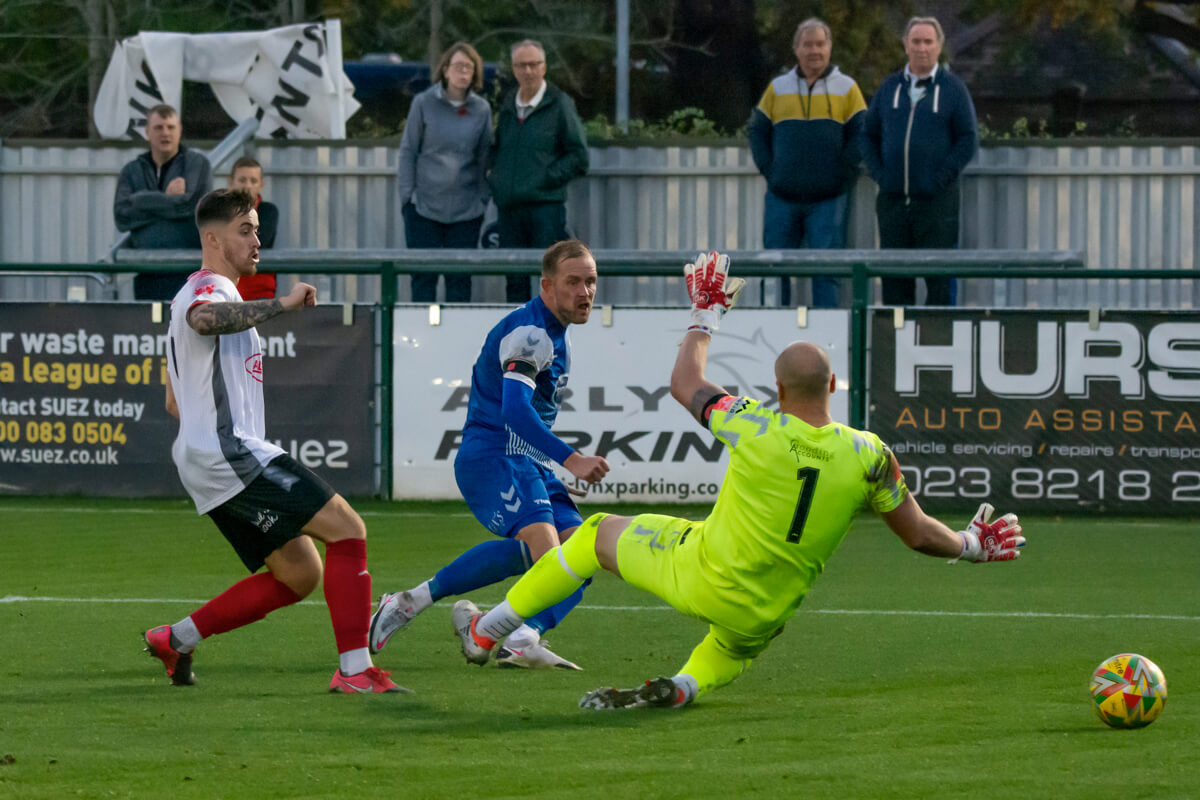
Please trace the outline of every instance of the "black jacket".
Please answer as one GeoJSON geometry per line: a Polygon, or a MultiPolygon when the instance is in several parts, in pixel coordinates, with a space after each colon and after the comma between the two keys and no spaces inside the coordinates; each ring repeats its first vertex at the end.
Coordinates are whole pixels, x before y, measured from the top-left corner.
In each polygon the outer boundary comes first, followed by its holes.
{"type": "Polygon", "coordinates": [[[147,249],[180,248],[198,249],[201,245],[193,216],[200,198],[212,189],[212,170],[207,159],[200,153],[181,146],[175,157],[165,165],[160,174],[149,152],[143,153],[123,167],[118,179],[114,202],[114,215],[118,231],[131,231],[132,247],[147,249]],[[186,192],[181,195],[165,195],[166,186],[176,177],[184,177],[186,192]]]}

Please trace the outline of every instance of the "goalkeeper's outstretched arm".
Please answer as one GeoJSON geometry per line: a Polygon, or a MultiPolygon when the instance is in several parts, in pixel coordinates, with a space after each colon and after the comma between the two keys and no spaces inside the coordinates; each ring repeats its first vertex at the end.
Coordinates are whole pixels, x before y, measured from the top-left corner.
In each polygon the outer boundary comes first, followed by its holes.
{"type": "Polygon", "coordinates": [[[707,421],[704,416],[705,411],[710,407],[714,399],[729,394],[722,388],[705,379],[705,369],[710,338],[708,333],[697,330],[687,331],[679,349],[671,378],[670,388],[672,396],[679,403],[703,426],[707,428],[707,421]]]}
{"type": "Polygon", "coordinates": [[[729,258],[716,252],[699,254],[695,262],[684,265],[685,282],[691,304],[690,316],[691,324],[680,347],[671,380],[671,394],[703,426],[707,428],[706,414],[715,399],[729,394],[720,387],[708,381],[704,375],[711,334],[716,331],[723,316],[735,303],[745,283],[744,279],[728,277],[729,258]]]}
{"type": "Polygon", "coordinates": [[[881,515],[886,523],[910,548],[928,555],[979,562],[1016,560],[1026,542],[1016,514],[1007,514],[994,521],[990,521],[994,509],[989,503],[983,503],[964,531],[955,532],[935,518],[925,513],[913,497],[909,494],[897,508],[881,515]]]}
{"type": "Polygon", "coordinates": [[[959,535],[937,519],[926,513],[912,495],[907,495],[902,503],[895,509],[882,515],[886,525],[909,547],[918,552],[936,557],[957,558],[963,553],[963,542],[959,535]]]}

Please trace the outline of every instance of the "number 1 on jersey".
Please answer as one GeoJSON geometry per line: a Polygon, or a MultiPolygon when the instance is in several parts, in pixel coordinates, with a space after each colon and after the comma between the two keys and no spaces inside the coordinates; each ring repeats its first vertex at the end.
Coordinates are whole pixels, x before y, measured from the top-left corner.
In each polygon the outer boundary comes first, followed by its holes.
{"type": "Polygon", "coordinates": [[[798,469],[796,478],[803,483],[790,528],[786,539],[787,543],[798,543],[801,538],[807,519],[814,494],[819,472],[817,468],[807,467],[798,469]]]}

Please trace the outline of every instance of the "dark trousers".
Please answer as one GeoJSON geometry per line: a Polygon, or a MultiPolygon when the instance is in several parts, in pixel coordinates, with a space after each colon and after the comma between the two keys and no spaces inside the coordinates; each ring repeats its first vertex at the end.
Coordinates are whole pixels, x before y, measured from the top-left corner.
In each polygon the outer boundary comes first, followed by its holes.
{"type": "MultiPolygon", "coordinates": [[[[506,206],[498,209],[499,248],[547,248],[556,243],[570,238],[566,228],[565,203],[529,203],[506,206]]],[[[530,281],[528,276],[510,274],[507,278],[506,297],[508,303],[525,303],[531,298],[530,281]]]]}
{"type": "MultiPolygon", "coordinates": [[[[847,193],[821,201],[808,203],[794,202],[778,196],[768,190],[765,197],[764,214],[764,249],[842,249],[845,245],[845,220],[847,204],[847,193]]],[[[836,308],[839,304],[839,278],[813,277],[812,282],[812,305],[816,308],[836,308]]],[[[781,280],[779,303],[783,308],[791,305],[790,278],[785,278],[781,280]]]]}
{"type": "Polygon", "coordinates": [[[136,300],[172,301],[188,277],[182,273],[137,273],[133,279],[134,296],[136,300]]]}
{"type": "MultiPolygon", "coordinates": [[[[442,223],[425,217],[419,214],[411,202],[403,207],[405,226],[406,245],[410,249],[428,249],[443,248],[472,249],[477,247],[483,217],[456,223],[442,223]]],[[[471,274],[444,274],[445,284],[445,302],[462,303],[470,302],[471,288],[471,274]]],[[[411,279],[412,297],[413,302],[431,303],[436,301],[438,273],[413,274],[411,279]]]]}
{"type": "MultiPolygon", "coordinates": [[[[876,200],[876,208],[881,249],[955,249],[958,245],[959,217],[959,186],[957,182],[939,194],[931,196],[909,196],[880,192],[876,200]]],[[[916,302],[916,278],[884,278],[882,280],[882,300],[885,305],[911,306],[916,302]]],[[[926,305],[951,306],[955,304],[955,279],[948,277],[926,277],[925,282],[927,294],[926,305]]]]}

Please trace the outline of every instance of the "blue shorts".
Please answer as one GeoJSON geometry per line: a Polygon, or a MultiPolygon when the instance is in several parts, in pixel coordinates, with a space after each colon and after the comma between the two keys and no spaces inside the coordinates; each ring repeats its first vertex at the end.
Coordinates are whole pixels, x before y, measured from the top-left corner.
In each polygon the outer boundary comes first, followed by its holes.
{"type": "Polygon", "coordinates": [[[578,526],[582,518],[566,487],[550,469],[524,456],[505,456],[482,458],[464,458],[460,451],[454,466],[457,485],[472,513],[481,524],[496,535],[511,538],[527,525],[539,522],[551,523],[558,532],[578,526]]]}

